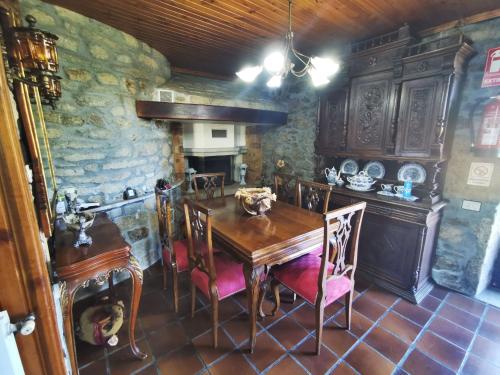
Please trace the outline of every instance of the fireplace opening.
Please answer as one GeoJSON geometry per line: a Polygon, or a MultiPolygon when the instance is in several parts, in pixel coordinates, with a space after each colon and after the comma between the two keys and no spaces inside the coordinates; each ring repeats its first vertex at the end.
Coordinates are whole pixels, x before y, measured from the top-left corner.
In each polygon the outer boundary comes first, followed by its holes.
{"type": "Polygon", "coordinates": [[[232,174],[233,170],[233,156],[209,156],[205,157],[191,156],[187,157],[189,166],[197,171],[198,174],[203,173],[208,173],[225,172],[225,185],[231,185],[234,183],[232,174]]]}

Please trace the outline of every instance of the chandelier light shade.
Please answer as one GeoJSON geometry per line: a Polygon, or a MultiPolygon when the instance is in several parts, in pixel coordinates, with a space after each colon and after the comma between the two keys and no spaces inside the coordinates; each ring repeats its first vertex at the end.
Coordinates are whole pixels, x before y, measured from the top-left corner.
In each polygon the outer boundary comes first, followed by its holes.
{"type": "Polygon", "coordinates": [[[293,0],[288,0],[288,28],[283,46],[280,50],[271,53],[263,60],[263,65],[248,66],[235,73],[239,78],[248,83],[252,82],[261,74],[264,69],[273,76],[267,81],[267,86],[271,88],[279,88],[286,77],[290,74],[296,77],[302,77],[308,74],[311,78],[312,84],[317,87],[325,85],[329,83],[332,76],[338,72],[340,66],[337,62],[330,58],[326,57],[311,57],[301,53],[295,49],[293,42],[292,19],[292,4],[293,0]]]}

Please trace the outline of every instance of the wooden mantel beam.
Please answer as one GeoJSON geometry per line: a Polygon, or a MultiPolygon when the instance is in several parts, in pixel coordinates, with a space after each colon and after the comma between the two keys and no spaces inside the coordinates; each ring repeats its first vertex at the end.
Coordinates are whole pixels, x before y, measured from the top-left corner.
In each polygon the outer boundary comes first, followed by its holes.
{"type": "Polygon", "coordinates": [[[193,104],[175,103],[148,101],[142,101],[136,100],[136,110],[138,117],[148,119],[164,119],[180,121],[215,121],[241,123],[247,123],[267,125],[286,125],[288,113],[284,112],[235,107],[193,104]]]}

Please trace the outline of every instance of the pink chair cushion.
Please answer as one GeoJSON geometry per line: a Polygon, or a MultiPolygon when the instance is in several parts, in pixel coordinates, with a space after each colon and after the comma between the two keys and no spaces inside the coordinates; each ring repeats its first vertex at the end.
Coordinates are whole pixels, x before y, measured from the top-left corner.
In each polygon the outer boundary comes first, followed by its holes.
{"type": "Polygon", "coordinates": [[[323,244],[321,244],[309,253],[311,255],[318,256],[322,256],[323,250],[323,244]]]}
{"type": "MultiPolygon", "coordinates": [[[[245,281],[243,273],[243,265],[235,262],[227,256],[220,253],[218,254],[214,254],[214,259],[216,274],[216,285],[217,287],[219,300],[221,300],[245,289],[245,281]]],[[[197,268],[192,270],[191,276],[191,280],[202,292],[208,298],[210,298],[209,287],[209,279],[208,275],[197,268]]]]}
{"type": "MultiPolygon", "coordinates": [[[[174,241],[173,246],[175,254],[177,269],[178,272],[182,272],[188,270],[189,266],[188,255],[188,244],[187,240],[180,240],[178,241],[174,241]]],[[[171,261],[171,254],[167,248],[163,247],[163,260],[170,263],[171,261]]]]}
{"type": "MultiPolygon", "coordinates": [[[[315,304],[318,291],[318,280],[321,263],[321,258],[312,254],[308,254],[285,264],[273,270],[274,277],[285,286],[303,298],[311,304],[315,304]]],[[[328,305],[347,293],[351,288],[351,282],[348,277],[344,276],[336,279],[332,279],[327,282],[326,289],[326,305],[328,305]]],[[[334,266],[332,263],[328,263],[328,274],[331,274],[334,266]]]]}

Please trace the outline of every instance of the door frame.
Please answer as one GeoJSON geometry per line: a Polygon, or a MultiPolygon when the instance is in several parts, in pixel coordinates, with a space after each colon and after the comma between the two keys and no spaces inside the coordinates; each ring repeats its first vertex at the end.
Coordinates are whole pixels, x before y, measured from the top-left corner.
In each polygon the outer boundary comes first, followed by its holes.
{"type": "MultiPolygon", "coordinates": [[[[28,181],[23,158],[16,119],[13,109],[13,97],[8,85],[3,61],[0,57],[0,208],[0,309],[7,309],[12,321],[22,319],[32,312],[36,315],[36,329],[30,336],[17,335],[16,340],[25,372],[29,374],[67,374],[56,316],[51,284],[40,237],[40,230],[28,181]]],[[[0,0],[0,6],[11,11],[11,17],[17,17],[18,11],[17,2],[9,0],[0,0]]]]}

